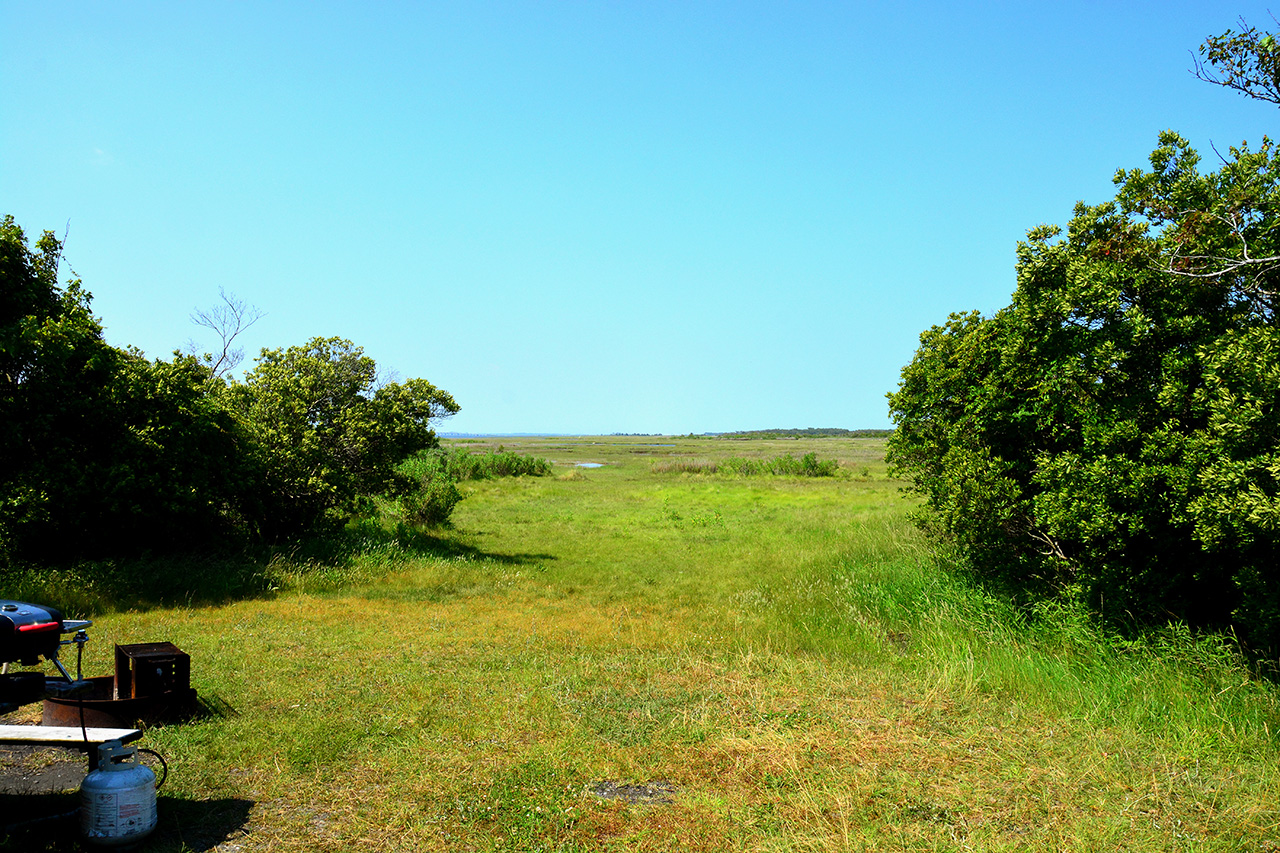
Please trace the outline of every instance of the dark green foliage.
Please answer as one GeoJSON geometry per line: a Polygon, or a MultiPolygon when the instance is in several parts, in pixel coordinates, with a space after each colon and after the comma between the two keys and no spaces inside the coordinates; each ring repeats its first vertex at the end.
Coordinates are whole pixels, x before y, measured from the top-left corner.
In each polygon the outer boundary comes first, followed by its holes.
{"type": "Polygon", "coordinates": [[[211,365],[188,355],[151,363],[138,352],[108,346],[79,281],[57,285],[60,243],[47,231],[32,250],[11,216],[0,224],[0,501],[0,558],[14,565],[212,548],[255,541],[274,542],[303,533],[336,528],[395,482],[395,466],[408,455],[437,444],[430,423],[459,409],[450,396],[420,378],[378,386],[374,362],[347,340],[316,338],[303,347],[265,351],[242,384],[215,375],[211,365]]]}
{"type": "Polygon", "coordinates": [[[898,431],[889,439],[889,459],[927,497],[932,523],[957,542],[978,574],[1016,588],[1082,597],[1107,615],[1155,622],[1174,617],[1199,625],[1232,626],[1255,645],[1280,647],[1280,337],[1274,303],[1280,242],[1276,217],[1280,163],[1269,140],[1257,151],[1236,148],[1220,172],[1199,174],[1196,155],[1178,135],[1166,132],[1151,159],[1152,171],[1119,172],[1117,202],[1092,207],[1079,205],[1063,239],[1056,228],[1037,227],[1018,248],[1018,285],[1011,305],[989,318],[962,313],[927,331],[889,406],[898,431]]]}
{"type": "Polygon", "coordinates": [[[21,229],[7,216],[0,230],[0,420],[0,553],[46,559],[100,555],[203,543],[223,536],[234,523],[244,483],[238,463],[244,437],[213,391],[207,369],[188,356],[151,364],[137,352],[118,350],[104,342],[101,326],[89,311],[90,297],[75,280],[62,289],[56,283],[60,245],[47,231],[30,252],[21,229]]]}
{"type": "MultiPolygon", "coordinates": [[[[1280,650],[1280,319],[1276,313],[1280,269],[1280,153],[1266,137],[1258,148],[1231,148],[1217,172],[1200,173],[1197,155],[1180,136],[1165,132],[1149,169],[1118,172],[1116,201],[1095,207],[1078,206],[1064,240],[1056,228],[1035,228],[1018,252],[1018,286],[1011,305],[989,319],[967,313],[926,332],[890,403],[898,429],[889,442],[890,461],[912,477],[933,511],[927,520],[958,543],[979,575],[1021,590],[1080,597],[1108,616],[1154,622],[1174,617],[1202,626],[1229,626],[1257,649],[1280,650]]],[[[1205,41],[1196,76],[1270,103],[1280,103],[1279,51],[1274,36],[1248,27],[1205,41]]]]}

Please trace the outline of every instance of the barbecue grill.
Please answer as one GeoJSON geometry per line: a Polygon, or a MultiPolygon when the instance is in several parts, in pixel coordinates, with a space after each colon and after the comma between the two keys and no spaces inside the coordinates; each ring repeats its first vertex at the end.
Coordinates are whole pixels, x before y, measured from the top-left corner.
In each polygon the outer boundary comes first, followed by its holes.
{"type": "Polygon", "coordinates": [[[91,625],[89,620],[65,620],[60,611],[51,607],[0,599],[0,714],[50,695],[68,695],[82,689],[87,683],[78,677],[74,679],[58,658],[59,649],[63,644],[75,643],[80,651],[88,638],[83,629],[91,625]],[[11,663],[35,667],[42,658],[53,663],[63,677],[46,679],[42,672],[7,672],[11,663]],[[74,634],[74,639],[62,640],[63,634],[74,634]]]}

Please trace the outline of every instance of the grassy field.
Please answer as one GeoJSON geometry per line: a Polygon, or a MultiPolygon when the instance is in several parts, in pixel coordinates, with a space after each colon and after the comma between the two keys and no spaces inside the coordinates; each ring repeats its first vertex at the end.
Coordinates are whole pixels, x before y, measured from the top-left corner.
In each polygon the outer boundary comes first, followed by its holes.
{"type": "MultiPolygon", "coordinates": [[[[1172,629],[1138,642],[1109,637],[1069,610],[1020,613],[959,583],[906,519],[912,505],[886,473],[880,439],[743,440],[618,437],[453,441],[471,451],[502,448],[551,459],[553,475],[468,482],[451,528],[429,537],[372,537],[360,555],[338,568],[282,563],[275,594],[213,606],[151,607],[97,616],[86,664],[88,673],[109,672],[112,643],[173,641],[193,656],[193,681],[214,712],[195,722],[151,729],[143,742],[166,755],[172,769],[160,801],[160,826],[145,850],[303,851],[374,850],[992,850],[1280,850],[1279,705],[1274,687],[1254,679],[1223,644],[1172,629]],[[836,477],[700,474],[732,457],[761,460],[811,453],[841,463],[836,477]]],[[[71,849],[55,832],[50,849],[71,849]]]]}

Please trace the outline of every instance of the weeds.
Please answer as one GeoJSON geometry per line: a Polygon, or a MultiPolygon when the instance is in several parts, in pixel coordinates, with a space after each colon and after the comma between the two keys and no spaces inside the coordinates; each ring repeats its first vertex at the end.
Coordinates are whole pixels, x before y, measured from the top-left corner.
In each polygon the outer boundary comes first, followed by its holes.
{"type": "Polygon", "coordinates": [[[700,459],[675,459],[654,462],[650,468],[656,473],[715,474],[718,468],[717,463],[710,460],[700,459]]]}

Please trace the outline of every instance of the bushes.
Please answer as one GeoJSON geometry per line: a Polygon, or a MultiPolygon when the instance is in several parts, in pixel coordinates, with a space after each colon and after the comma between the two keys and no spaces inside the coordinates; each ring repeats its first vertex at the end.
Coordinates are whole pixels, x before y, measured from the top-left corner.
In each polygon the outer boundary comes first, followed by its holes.
{"type": "Polygon", "coordinates": [[[1166,133],[1151,158],[1152,172],[1120,172],[1116,203],[1077,207],[1064,238],[1056,227],[1040,226],[1018,247],[1017,287],[1010,305],[989,318],[963,313],[927,331],[889,406],[898,431],[889,439],[889,459],[926,498],[935,526],[960,546],[977,575],[1023,593],[1079,598],[1107,617],[1159,624],[1173,617],[1201,627],[1231,627],[1256,649],[1280,648],[1280,337],[1276,332],[1280,242],[1274,211],[1280,209],[1280,153],[1268,142],[1257,153],[1235,148],[1219,173],[1199,174],[1196,153],[1176,134],[1166,133]]]}
{"type": "Polygon", "coordinates": [[[467,451],[444,451],[447,469],[453,478],[458,481],[492,479],[502,477],[535,476],[545,476],[550,474],[552,469],[551,463],[543,458],[522,455],[508,451],[500,450],[482,454],[473,454],[467,451]]]}
{"type": "Polygon", "coordinates": [[[171,362],[149,361],[135,350],[121,350],[106,343],[100,323],[90,314],[90,296],[75,280],[60,288],[56,280],[61,244],[47,231],[32,250],[11,216],[0,224],[0,445],[0,559],[58,560],[203,546],[237,531],[251,487],[246,456],[249,442],[241,423],[227,410],[223,387],[196,358],[176,355],[171,362]]]}
{"type": "Polygon", "coordinates": [[[398,468],[400,474],[411,477],[445,477],[455,482],[490,479],[502,477],[537,476],[550,475],[552,468],[551,463],[543,458],[533,457],[502,450],[474,455],[470,451],[445,448],[434,448],[419,453],[404,461],[398,468]]]}
{"type": "Polygon", "coordinates": [[[350,341],[339,338],[314,338],[303,346],[264,351],[243,383],[233,383],[228,391],[234,412],[247,426],[259,461],[262,485],[252,517],[257,533],[269,542],[339,525],[354,515],[362,502],[393,487],[397,465],[409,455],[438,445],[431,422],[454,414],[459,408],[450,395],[421,379],[378,385],[376,362],[350,341]]]}
{"type": "Polygon", "coordinates": [[[139,351],[109,346],[79,281],[57,284],[61,244],[48,231],[30,248],[23,232],[8,215],[0,224],[0,505],[0,559],[48,562],[206,549],[230,542],[276,543],[341,525],[394,481],[394,466],[407,455],[438,444],[430,423],[459,410],[449,394],[420,379],[378,385],[375,364],[354,344],[340,338],[315,338],[303,346],[264,351],[242,383],[215,374],[211,361],[176,354],[171,361],[149,361],[139,351]]]}
{"type": "Polygon", "coordinates": [[[727,459],[718,466],[721,472],[733,475],[746,476],[773,475],[778,476],[805,476],[810,477],[833,476],[839,464],[834,460],[818,460],[816,453],[811,452],[798,459],[790,454],[786,454],[770,459],[749,459],[733,457],[727,459]]]}
{"type": "Polygon", "coordinates": [[[441,476],[428,476],[416,481],[414,487],[406,494],[400,497],[397,506],[397,513],[405,521],[413,525],[431,527],[442,525],[447,521],[456,505],[463,499],[454,481],[441,476]]]}
{"type": "Polygon", "coordinates": [[[438,526],[444,524],[463,497],[456,484],[461,481],[489,479],[512,476],[544,476],[551,473],[551,463],[545,459],[504,451],[476,454],[463,450],[434,448],[420,452],[401,463],[396,470],[398,481],[396,488],[381,502],[385,511],[408,523],[420,526],[438,526]]]}
{"type": "Polygon", "coordinates": [[[811,452],[798,459],[789,453],[770,459],[750,459],[739,457],[731,457],[718,463],[705,460],[672,460],[655,463],[652,470],[659,473],[670,473],[723,474],[733,476],[760,476],[765,475],[819,477],[834,476],[840,464],[835,460],[819,460],[816,454],[811,452]]]}

